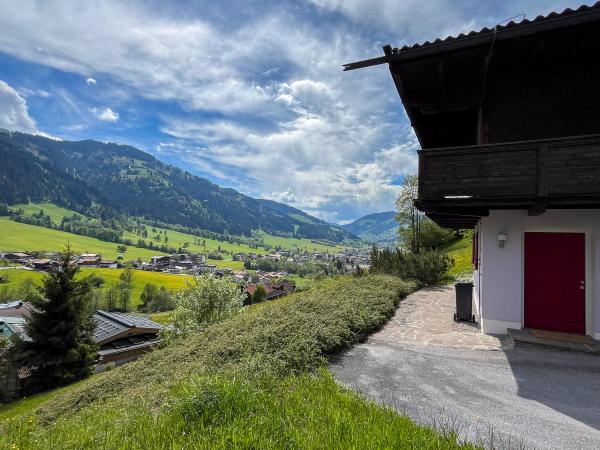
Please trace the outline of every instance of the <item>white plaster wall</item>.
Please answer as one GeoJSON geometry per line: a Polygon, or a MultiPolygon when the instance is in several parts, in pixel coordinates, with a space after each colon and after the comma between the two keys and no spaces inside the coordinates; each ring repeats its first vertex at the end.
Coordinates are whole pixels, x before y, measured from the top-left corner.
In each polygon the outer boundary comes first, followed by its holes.
{"type": "MultiPolygon", "coordinates": [[[[481,306],[480,295],[480,272],[479,267],[474,268],[473,275],[473,281],[474,285],[473,296],[475,306],[477,315],[480,319],[481,315],[481,311],[480,304],[481,306]]],[[[477,244],[479,248],[478,249],[478,254],[480,259],[481,251],[481,239],[479,239],[477,244]]],[[[480,228],[479,223],[474,230],[476,233],[480,233],[480,228]]]]}
{"type": "Polygon", "coordinates": [[[523,321],[523,240],[524,232],[531,231],[586,232],[586,333],[600,339],[600,210],[549,210],[538,216],[528,216],[525,210],[497,210],[490,212],[489,217],[482,217],[480,224],[480,274],[480,284],[479,288],[481,305],[482,331],[486,333],[505,333],[507,328],[521,328],[523,321]],[[508,237],[503,249],[499,248],[497,237],[499,233],[506,233],[508,237]]]}

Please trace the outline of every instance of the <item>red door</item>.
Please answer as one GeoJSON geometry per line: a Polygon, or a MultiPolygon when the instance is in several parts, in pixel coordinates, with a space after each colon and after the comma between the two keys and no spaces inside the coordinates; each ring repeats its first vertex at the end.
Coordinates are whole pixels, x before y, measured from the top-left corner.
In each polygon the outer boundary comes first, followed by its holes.
{"type": "Polygon", "coordinates": [[[585,334],[585,235],[581,233],[564,233],[528,232],[525,235],[524,315],[525,319],[524,323],[525,327],[573,333],[585,334]]]}

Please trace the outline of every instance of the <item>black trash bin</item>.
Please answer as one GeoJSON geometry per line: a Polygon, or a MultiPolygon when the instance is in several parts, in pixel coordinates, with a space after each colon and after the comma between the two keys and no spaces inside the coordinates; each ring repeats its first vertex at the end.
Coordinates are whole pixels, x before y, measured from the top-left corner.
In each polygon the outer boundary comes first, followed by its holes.
{"type": "Polygon", "coordinates": [[[454,321],[470,321],[475,322],[475,317],[472,310],[472,301],[473,283],[469,282],[459,282],[455,284],[456,300],[456,311],[454,315],[454,321]]]}

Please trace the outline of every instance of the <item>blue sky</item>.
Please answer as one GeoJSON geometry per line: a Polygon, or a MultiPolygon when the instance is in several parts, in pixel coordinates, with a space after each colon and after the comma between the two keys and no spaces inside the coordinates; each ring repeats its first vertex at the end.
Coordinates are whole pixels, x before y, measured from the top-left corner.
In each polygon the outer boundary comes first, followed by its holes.
{"type": "Polygon", "coordinates": [[[341,64],[381,55],[384,43],[400,46],[489,26],[523,13],[530,17],[580,5],[572,1],[522,0],[418,0],[192,1],[101,2],[0,0],[0,127],[73,140],[89,138],[130,144],[191,172],[253,196],[285,202],[332,222],[344,223],[368,213],[392,209],[403,175],[416,173],[416,141],[385,65],[343,74],[341,64]]]}

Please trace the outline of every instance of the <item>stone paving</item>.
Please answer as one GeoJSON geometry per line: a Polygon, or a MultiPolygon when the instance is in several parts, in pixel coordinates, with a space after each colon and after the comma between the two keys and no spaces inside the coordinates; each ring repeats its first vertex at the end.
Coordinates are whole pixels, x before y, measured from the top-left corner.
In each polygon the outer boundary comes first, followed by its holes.
{"type": "Polygon", "coordinates": [[[456,323],[453,319],[455,308],[455,299],[454,286],[440,286],[421,289],[402,300],[394,316],[383,329],[370,336],[369,341],[381,341],[400,344],[414,344],[482,350],[502,350],[513,347],[507,336],[492,336],[483,334],[479,332],[477,323],[463,322],[456,323]]]}

